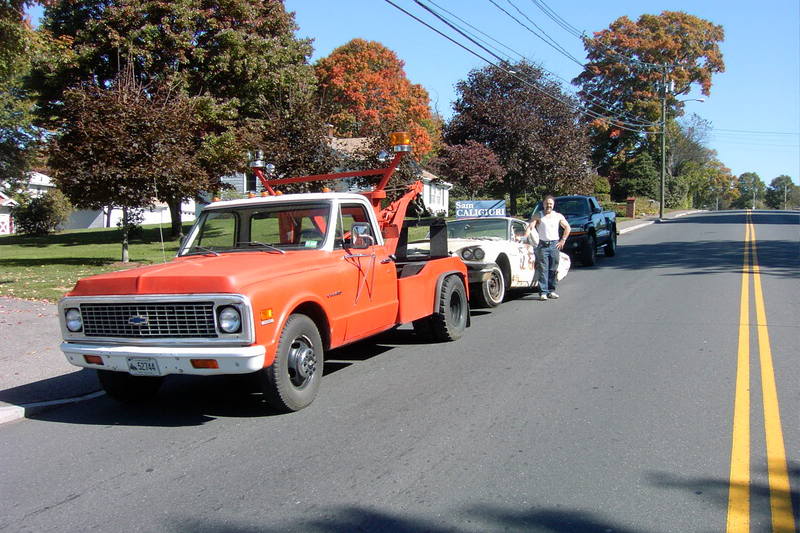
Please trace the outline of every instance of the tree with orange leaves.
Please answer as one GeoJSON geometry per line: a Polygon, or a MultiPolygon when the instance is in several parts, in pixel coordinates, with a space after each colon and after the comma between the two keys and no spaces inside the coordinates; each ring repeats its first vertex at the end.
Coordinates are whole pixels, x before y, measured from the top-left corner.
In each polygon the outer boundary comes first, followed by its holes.
{"type": "Polygon", "coordinates": [[[635,22],[624,16],[612,22],[608,29],[596,32],[592,38],[585,38],[584,43],[589,61],[584,71],[572,82],[581,87],[579,94],[586,106],[602,116],[619,116],[619,120],[592,119],[593,160],[602,172],[625,162],[627,156],[649,148],[654,156],[660,148],[653,150],[657,137],[643,132],[657,133],[660,129],[662,92],[665,88],[663,81],[667,79],[667,121],[683,115],[683,106],[678,97],[689,92],[693,86],[699,86],[703,95],[710,95],[713,74],[725,71],[719,44],[725,39],[723,27],[682,12],[663,11],[660,15],[643,15],[635,22]]]}
{"type": "Polygon", "coordinates": [[[433,117],[429,107],[429,95],[421,85],[411,83],[406,76],[403,62],[395,53],[378,42],[355,39],[336,49],[328,56],[319,60],[315,65],[323,114],[333,126],[337,135],[359,137],[372,136],[391,130],[404,130],[411,132],[415,155],[423,156],[431,151],[440,134],[440,122],[433,117]]]}

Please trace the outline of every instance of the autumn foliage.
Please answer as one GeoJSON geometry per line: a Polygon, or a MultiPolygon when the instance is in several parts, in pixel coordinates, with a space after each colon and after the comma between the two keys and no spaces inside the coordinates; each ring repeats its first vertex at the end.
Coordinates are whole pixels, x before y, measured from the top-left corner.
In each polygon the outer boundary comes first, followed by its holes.
{"type": "Polygon", "coordinates": [[[372,136],[378,130],[402,129],[411,133],[416,155],[424,155],[432,149],[436,130],[436,123],[431,116],[428,92],[420,85],[411,83],[407,78],[403,68],[405,64],[393,52],[378,42],[355,39],[336,49],[328,56],[319,60],[315,66],[324,115],[334,127],[337,135],[359,137],[372,136]]]}
{"type": "Polygon", "coordinates": [[[635,21],[623,16],[614,21],[607,29],[595,33],[592,38],[586,38],[584,43],[588,59],[585,70],[572,82],[581,87],[579,94],[587,107],[599,115],[616,117],[618,122],[595,118],[589,121],[593,131],[593,155],[596,164],[607,169],[617,157],[633,150],[639,150],[649,142],[642,132],[649,129],[651,133],[660,130],[662,92],[666,77],[667,119],[683,115],[683,104],[680,97],[697,85],[704,95],[710,95],[713,74],[725,71],[719,44],[724,38],[724,28],[701,18],[681,12],[664,11],[659,15],[644,14],[635,21]]]}

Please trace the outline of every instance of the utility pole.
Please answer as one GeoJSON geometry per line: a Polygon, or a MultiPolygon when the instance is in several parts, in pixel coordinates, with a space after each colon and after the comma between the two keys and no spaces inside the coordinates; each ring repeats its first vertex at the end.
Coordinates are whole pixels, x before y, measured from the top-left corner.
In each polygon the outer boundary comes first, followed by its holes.
{"type": "Polygon", "coordinates": [[[666,157],[666,109],[667,87],[667,67],[663,64],[662,80],[661,125],[661,174],[660,193],[659,220],[663,220],[664,216],[665,194],[666,157]]]}

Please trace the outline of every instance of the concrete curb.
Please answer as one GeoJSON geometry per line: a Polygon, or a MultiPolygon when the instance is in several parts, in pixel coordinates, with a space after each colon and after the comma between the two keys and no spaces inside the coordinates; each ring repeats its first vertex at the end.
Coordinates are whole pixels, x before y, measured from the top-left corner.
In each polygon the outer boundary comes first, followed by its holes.
{"type": "Polygon", "coordinates": [[[0,425],[17,420],[63,405],[94,399],[105,395],[105,391],[97,391],[92,393],[77,397],[27,404],[16,406],[16,405],[0,407],[0,425]]]}
{"type": "MultiPolygon", "coordinates": [[[[619,231],[619,234],[624,234],[641,228],[652,224],[656,222],[656,220],[650,220],[631,226],[625,228],[619,231]]],[[[703,210],[695,210],[677,214],[671,218],[673,219],[688,215],[704,212],[703,210]]]]}
{"type": "Polygon", "coordinates": [[[619,234],[624,234],[646,226],[650,225],[654,223],[654,221],[646,221],[648,222],[641,223],[633,226],[627,227],[619,231],[619,234]]]}

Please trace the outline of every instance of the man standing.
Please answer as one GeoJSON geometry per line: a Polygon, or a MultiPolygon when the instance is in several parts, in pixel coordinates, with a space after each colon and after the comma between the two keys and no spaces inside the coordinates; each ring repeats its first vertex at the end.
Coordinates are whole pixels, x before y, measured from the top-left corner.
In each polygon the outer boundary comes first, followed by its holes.
{"type": "Polygon", "coordinates": [[[549,195],[544,198],[542,205],[543,209],[532,216],[526,232],[531,233],[535,228],[539,236],[539,243],[535,250],[536,266],[538,274],[540,293],[540,300],[555,299],[560,298],[555,291],[557,280],[557,271],[560,253],[564,246],[571,229],[565,217],[554,210],[555,200],[553,196],[549,195]],[[563,235],[559,238],[559,228],[563,228],[563,235]]]}

